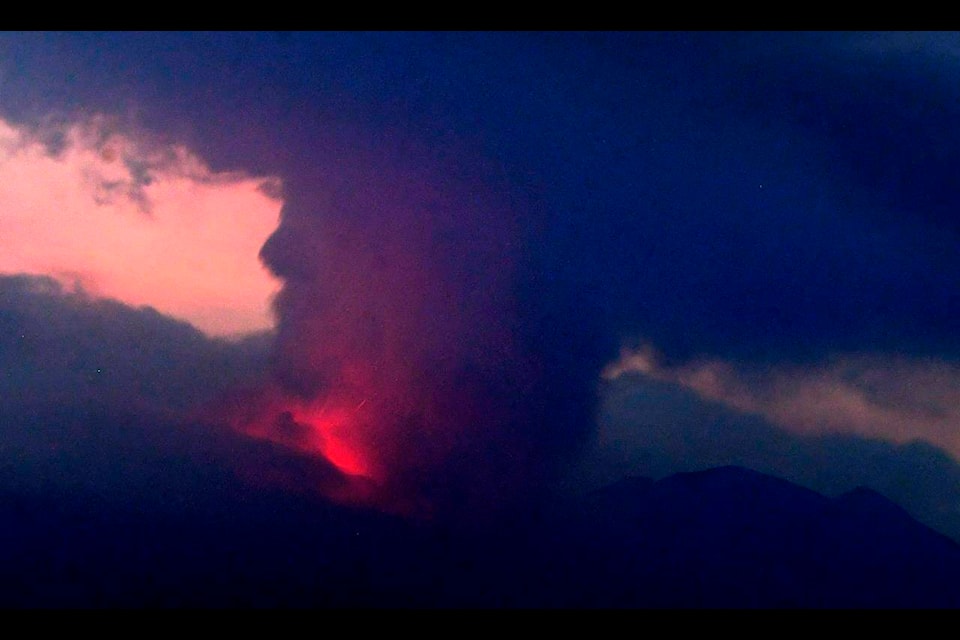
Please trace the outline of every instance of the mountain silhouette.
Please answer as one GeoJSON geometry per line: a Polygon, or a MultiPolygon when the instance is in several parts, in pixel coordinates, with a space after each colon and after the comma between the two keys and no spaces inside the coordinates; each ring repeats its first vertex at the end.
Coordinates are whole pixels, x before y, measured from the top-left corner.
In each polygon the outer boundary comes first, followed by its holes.
{"type": "Polygon", "coordinates": [[[599,490],[482,526],[409,521],[379,513],[336,506],[302,494],[236,491],[221,477],[216,499],[183,508],[154,509],[141,493],[136,503],[68,490],[1,491],[0,605],[9,608],[237,607],[328,608],[949,608],[960,606],[960,545],[912,519],[903,509],[871,489],[860,488],[833,499],[782,479],[743,468],[728,466],[662,478],[629,478],[599,490]]]}
{"type": "Polygon", "coordinates": [[[956,607],[960,602],[960,544],[916,522],[904,510],[875,491],[863,487],[833,499],[781,479],[739,467],[729,466],[698,472],[676,474],[658,481],[630,479],[588,495],[566,522],[564,535],[571,535],[570,547],[578,549],[578,559],[570,572],[570,584],[584,584],[574,594],[571,606],[590,606],[858,608],[867,607],[956,607]]]}

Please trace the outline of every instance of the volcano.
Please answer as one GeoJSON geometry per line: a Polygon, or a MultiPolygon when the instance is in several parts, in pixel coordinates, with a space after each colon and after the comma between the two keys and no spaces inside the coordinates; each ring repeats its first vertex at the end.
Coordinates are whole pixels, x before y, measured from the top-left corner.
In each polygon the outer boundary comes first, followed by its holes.
{"type": "MultiPolygon", "coordinates": [[[[185,453],[175,467],[168,458],[141,461],[139,468],[104,471],[103,483],[113,486],[118,479],[136,489],[121,494],[70,484],[70,473],[55,474],[60,457],[35,462],[51,471],[41,492],[25,484],[6,483],[0,502],[2,522],[0,606],[16,608],[555,608],[951,608],[960,606],[960,544],[916,522],[896,504],[864,487],[833,499],[778,478],[739,467],[723,467],[659,479],[632,478],[584,495],[528,505],[525,511],[481,525],[407,518],[322,497],[243,482],[228,471],[238,458],[264,459],[265,442],[252,439],[232,446],[229,464],[185,453]]],[[[292,454],[287,447],[272,448],[278,467],[291,469],[292,454]]],[[[99,449],[110,446],[103,438],[87,446],[99,449]]],[[[134,427],[127,423],[122,437],[129,441],[134,427]]],[[[227,429],[218,438],[236,439],[227,429]]]]}

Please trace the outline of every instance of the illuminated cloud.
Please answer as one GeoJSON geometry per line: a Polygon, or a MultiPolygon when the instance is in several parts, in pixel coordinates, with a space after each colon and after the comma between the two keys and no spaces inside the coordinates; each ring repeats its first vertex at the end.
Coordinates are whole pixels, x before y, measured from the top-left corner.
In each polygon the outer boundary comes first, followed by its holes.
{"type": "Polygon", "coordinates": [[[756,414],[788,430],[805,435],[849,434],[901,444],[921,440],[938,446],[960,460],[960,366],[948,361],[873,354],[848,354],[831,358],[814,366],[782,365],[760,369],[749,369],[718,360],[701,360],[678,366],[663,366],[652,346],[644,346],[636,350],[623,350],[619,359],[605,367],[603,377],[609,380],[631,372],[681,385],[704,398],[718,402],[745,413],[756,414]]]}
{"type": "Polygon", "coordinates": [[[66,286],[99,297],[114,298],[132,306],[150,306],[163,313],[185,320],[212,336],[231,336],[271,328],[270,298],[279,285],[257,258],[261,245],[277,225],[281,204],[277,179],[214,171],[183,146],[159,143],[142,133],[130,133],[103,116],[79,122],[33,127],[14,125],[0,119],[0,253],[0,273],[26,273],[52,276],[66,286]]]}

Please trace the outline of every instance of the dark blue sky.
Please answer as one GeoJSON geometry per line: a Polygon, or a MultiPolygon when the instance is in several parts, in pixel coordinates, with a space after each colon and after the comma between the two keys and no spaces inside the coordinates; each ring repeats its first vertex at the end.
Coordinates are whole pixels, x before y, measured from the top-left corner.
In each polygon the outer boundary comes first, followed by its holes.
{"type": "Polygon", "coordinates": [[[202,156],[218,165],[281,174],[293,187],[332,152],[321,144],[334,128],[345,150],[368,144],[391,163],[438,162],[455,165],[507,192],[531,224],[524,237],[538,286],[585,308],[606,328],[645,335],[678,356],[704,352],[757,357],[786,348],[795,355],[838,348],[955,351],[956,190],[950,169],[956,158],[955,44],[950,34],[772,33],[288,33],[6,34],[1,109],[15,119],[74,110],[129,113],[144,126],[190,142],[202,156]]]}

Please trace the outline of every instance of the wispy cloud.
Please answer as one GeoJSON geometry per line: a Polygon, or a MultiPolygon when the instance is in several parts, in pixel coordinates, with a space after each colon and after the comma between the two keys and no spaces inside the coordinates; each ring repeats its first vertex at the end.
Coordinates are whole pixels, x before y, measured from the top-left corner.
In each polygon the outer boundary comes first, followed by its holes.
{"type": "Polygon", "coordinates": [[[651,378],[671,382],[692,390],[703,398],[718,402],[745,413],[756,414],[792,432],[807,435],[832,434],[850,434],[900,443],[922,440],[940,447],[960,460],[960,365],[949,360],[882,354],[851,353],[839,355],[809,365],[783,364],[751,367],[717,359],[706,359],[675,366],[664,365],[653,346],[623,350],[619,358],[604,369],[603,378],[612,379],[628,373],[638,373],[651,378]]]}

